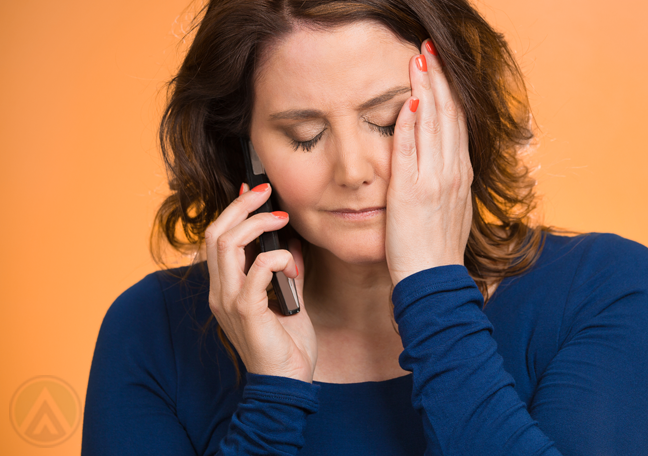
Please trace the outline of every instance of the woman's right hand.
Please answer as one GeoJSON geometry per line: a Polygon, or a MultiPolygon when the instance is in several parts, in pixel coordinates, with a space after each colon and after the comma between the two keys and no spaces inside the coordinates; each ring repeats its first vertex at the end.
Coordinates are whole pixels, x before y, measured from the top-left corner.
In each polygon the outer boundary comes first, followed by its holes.
{"type": "Polygon", "coordinates": [[[209,305],[214,316],[243,361],[249,373],[287,377],[312,383],[317,356],[317,347],[314,329],[306,311],[303,298],[304,266],[300,242],[294,238],[289,241],[289,250],[282,249],[256,254],[254,241],[263,233],[283,228],[288,222],[288,218],[277,218],[271,213],[261,213],[247,217],[267,201],[272,191],[269,185],[263,184],[243,193],[228,206],[207,229],[205,233],[206,253],[210,279],[209,305]],[[273,272],[283,271],[287,277],[294,278],[301,304],[300,313],[290,316],[285,316],[270,307],[266,289],[272,280],[273,272]]]}

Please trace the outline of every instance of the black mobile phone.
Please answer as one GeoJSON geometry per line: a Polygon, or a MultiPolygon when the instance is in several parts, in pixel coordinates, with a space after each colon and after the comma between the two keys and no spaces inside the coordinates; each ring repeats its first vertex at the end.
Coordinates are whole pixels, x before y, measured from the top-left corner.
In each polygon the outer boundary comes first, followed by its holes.
{"type": "MultiPolygon", "coordinates": [[[[282,271],[273,273],[272,284],[280,306],[283,315],[293,315],[299,312],[301,305],[298,295],[296,285],[294,279],[287,277],[282,271]]],[[[263,166],[249,138],[245,137],[240,138],[245,163],[247,182],[250,189],[258,185],[265,183],[270,183],[263,166]]],[[[259,239],[260,248],[261,252],[265,252],[280,249],[288,249],[287,239],[288,235],[288,224],[284,228],[274,231],[262,233],[259,239]]],[[[255,214],[263,212],[272,212],[274,207],[278,207],[274,192],[273,192],[269,199],[259,208],[252,213],[255,214]]]]}

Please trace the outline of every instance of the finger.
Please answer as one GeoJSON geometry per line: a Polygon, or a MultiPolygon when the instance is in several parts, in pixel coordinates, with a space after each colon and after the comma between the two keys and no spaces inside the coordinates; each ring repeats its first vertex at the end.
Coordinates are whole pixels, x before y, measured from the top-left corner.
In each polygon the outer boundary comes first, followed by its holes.
{"type": "MultiPolygon", "coordinates": [[[[248,218],[249,214],[260,207],[269,198],[272,191],[270,186],[261,185],[256,187],[251,191],[242,193],[225,208],[218,216],[207,228],[205,232],[205,252],[210,275],[218,276],[218,268],[216,251],[216,243],[220,236],[224,233],[248,218]]],[[[244,258],[241,265],[242,270],[246,267],[244,258]]],[[[247,183],[243,185],[244,191],[247,187],[247,183]]]]}
{"type": "Polygon", "coordinates": [[[417,182],[419,174],[417,155],[415,131],[416,121],[416,114],[419,104],[419,99],[415,97],[410,97],[402,106],[396,121],[394,129],[392,161],[391,168],[391,180],[398,189],[404,189],[409,188],[409,183],[413,182],[417,182]]]}
{"type": "Polygon", "coordinates": [[[459,128],[460,146],[459,157],[464,171],[466,175],[466,179],[469,191],[474,180],[474,171],[470,156],[470,146],[466,115],[462,107],[458,107],[459,114],[458,118],[459,128]]]}
{"type": "Polygon", "coordinates": [[[452,93],[439,58],[432,42],[430,39],[426,39],[421,46],[422,53],[426,59],[428,71],[428,76],[436,107],[436,113],[438,117],[438,126],[441,139],[440,144],[443,157],[443,167],[450,170],[457,169],[460,149],[459,111],[457,105],[452,93]]]}
{"type": "Polygon", "coordinates": [[[442,135],[441,126],[434,95],[428,73],[428,65],[425,56],[420,54],[410,60],[410,76],[412,91],[412,95],[420,99],[420,103],[417,111],[415,132],[418,155],[418,172],[429,177],[431,172],[436,172],[443,169],[441,142],[442,135]]]}
{"type": "Polygon", "coordinates": [[[288,249],[291,253],[295,261],[295,275],[290,277],[295,278],[295,283],[299,285],[303,285],[304,275],[304,263],[302,250],[301,246],[301,242],[297,239],[290,239],[288,242],[288,249]]]}
{"type": "Polygon", "coordinates": [[[253,242],[245,246],[245,265],[243,269],[245,275],[247,274],[252,264],[260,252],[260,244],[258,238],[253,242]]]}
{"type": "Polygon", "coordinates": [[[302,247],[301,242],[297,239],[293,238],[288,241],[288,248],[292,255],[296,265],[295,285],[296,285],[298,296],[302,305],[301,311],[305,312],[305,307],[303,297],[303,291],[305,272],[305,268],[302,247]]]}
{"type": "Polygon", "coordinates": [[[474,170],[471,161],[469,151],[469,138],[466,121],[461,116],[459,121],[460,129],[460,142],[459,159],[464,183],[464,187],[461,192],[463,197],[470,198],[470,194],[474,177],[474,170]]]}
{"type": "Polygon", "coordinates": [[[453,98],[457,107],[457,118],[459,135],[459,139],[457,155],[457,160],[459,164],[460,173],[462,177],[462,186],[460,190],[460,196],[466,198],[470,198],[470,193],[474,177],[474,171],[472,165],[469,151],[470,151],[469,137],[466,116],[464,111],[460,104],[457,101],[457,97],[453,92],[453,98]]]}
{"type": "Polygon", "coordinates": [[[257,257],[252,265],[245,281],[238,295],[239,299],[233,300],[233,305],[238,306],[238,309],[226,309],[230,311],[235,311],[237,315],[247,320],[248,318],[253,319],[267,313],[270,309],[268,307],[268,296],[266,290],[267,286],[272,280],[274,272],[282,272],[289,277],[294,278],[296,274],[295,261],[292,254],[288,251],[284,249],[280,249],[261,253],[257,257]]]}
{"type": "MultiPolygon", "coordinates": [[[[216,259],[221,285],[221,295],[227,300],[231,300],[239,294],[241,288],[247,280],[243,268],[246,258],[244,248],[265,232],[275,231],[285,226],[289,220],[287,213],[275,210],[275,214],[281,214],[287,217],[280,218],[270,213],[259,213],[243,221],[220,236],[216,242],[216,259]]],[[[269,281],[264,285],[263,290],[268,286],[269,281]]],[[[254,261],[258,261],[259,256],[266,252],[262,252],[254,261]]],[[[294,265],[291,273],[294,273],[294,265]]],[[[280,250],[287,252],[284,248],[280,250]]],[[[250,271],[254,266],[253,262],[250,271]]]]}

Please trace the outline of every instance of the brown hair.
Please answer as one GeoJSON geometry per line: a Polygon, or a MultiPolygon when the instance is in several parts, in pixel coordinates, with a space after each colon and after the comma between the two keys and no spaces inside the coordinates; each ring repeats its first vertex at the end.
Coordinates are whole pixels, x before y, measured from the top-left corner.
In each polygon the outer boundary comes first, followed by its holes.
{"type": "MultiPolygon", "coordinates": [[[[419,48],[425,39],[431,38],[443,63],[445,74],[466,114],[469,137],[469,149],[474,175],[472,186],[473,220],[463,262],[488,303],[488,284],[529,269],[540,255],[544,240],[543,232],[554,231],[551,227],[530,225],[529,216],[536,204],[535,181],[518,154],[534,137],[531,113],[522,74],[502,34],[496,32],[466,0],[212,0],[201,9],[190,32],[195,36],[176,75],[168,84],[168,102],[162,118],[159,133],[162,154],[166,164],[171,193],[158,209],[150,239],[150,251],[156,263],[168,269],[159,250],[163,241],[181,253],[196,251],[203,241],[206,228],[237,196],[240,185],[246,180],[238,136],[248,136],[253,99],[254,79],[261,61],[271,46],[298,26],[321,30],[362,20],[376,21],[391,30],[397,37],[419,48]],[[182,240],[176,232],[179,222],[186,240],[182,240]]],[[[217,333],[234,361],[235,354],[219,327],[217,333]]],[[[305,261],[308,255],[308,242],[294,232],[302,242],[305,261]]],[[[203,329],[214,319],[212,314],[203,329]]]]}

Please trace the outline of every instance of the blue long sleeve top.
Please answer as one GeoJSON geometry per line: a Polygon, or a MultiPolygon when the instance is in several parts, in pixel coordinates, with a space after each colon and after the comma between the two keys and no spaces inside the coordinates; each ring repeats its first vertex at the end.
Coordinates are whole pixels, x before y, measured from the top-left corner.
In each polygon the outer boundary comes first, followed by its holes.
{"type": "Polygon", "coordinates": [[[345,384],[309,383],[287,378],[243,373],[242,383],[237,387],[234,366],[213,330],[205,336],[199,329],[209,316],[207,266],[153,272],[121,294],[110,307],[101,325],[92,362],[85,405],[82,442],[82,456],[175,455],[475,455],[613,455],[636,456],[648,454],[648,247],[612,234],[593,233],[572,237],[549,234],[537,263],[526,273],[504,279],[486,305],[475,283],[462,265],[442,266],[420,271],[401,280],[393,289],[394,314],[404,346],[398,363],[411,374],[385,381],[345,384]],[[178,278],[189,271],[186,281],[178,278]]]}

